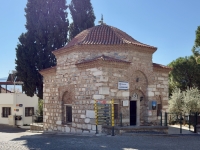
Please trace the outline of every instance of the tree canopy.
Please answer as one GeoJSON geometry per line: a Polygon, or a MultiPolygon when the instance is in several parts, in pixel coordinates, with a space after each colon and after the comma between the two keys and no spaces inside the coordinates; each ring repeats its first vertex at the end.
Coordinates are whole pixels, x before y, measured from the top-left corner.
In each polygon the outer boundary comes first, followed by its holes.
{"type": "Polygon", "coordinates": [[[200,55],[200,26],[198,26],[196,32],[196,37],[194,45],[192,49],[192,51],[194,55],[195,57],[196,55],[196,57],[200,55]]]}
{"type": "Polygon", "coordinates": [[[23,91],[29,96],[33,96],[36,92],[41,99],[43,96],[43,84],[42,77],[38,71],[44,69],[51,67],[56,65],[56,59],[52,52],[52,51],[64,46],[67,41],[67,36],[69,23],[67,17],[67,13],[66,8],[67,10],[66,0],[28,0],[25,10],[26,14],[26,24],[25,26],[27,30],[26,33],[22,33],[19,38],[19,42],[16,49],[16,65],[17,75],[20,80],[24,82],[23,87],[23,91]]]}
{"type": "Polygon", "coordinates": [[[200,91],[196,88],[187,88],[187,90],[183,91],[182,92],[179,88],[175,88],[172,93],[172,96],[170,97],[169,104],[169,111],[178,114],[185,113],[189,114],[191,110],[191,112],[200,112],[200,91]]]}
{"type": "Polygon", "coordinates": [[[194,87],[198,87],[196,88],[200,89],[200,65],[197,64],[195,59],[194,56],[189,56],[191,57],[181,57],[171,62],[168,66],[172,67],[174,69],[170,72],[169,77],[169,92],[171,96],[172,91],[175,87],[180,88],[181,91],[185,91],[189,86],[189,88],[194,87]]]}
{"type": "Polygon", "coordinates": [[[69,7],[73,22],[70,24],[69,31],[69,38],[70,40],[76,36],[79,33],[84,30],[94,26],[95,25],[94,22],[96,18],[94,14],[93,8],[91,3],[90,0],[72,0],[70,5],[69,6],[69,7]]]}

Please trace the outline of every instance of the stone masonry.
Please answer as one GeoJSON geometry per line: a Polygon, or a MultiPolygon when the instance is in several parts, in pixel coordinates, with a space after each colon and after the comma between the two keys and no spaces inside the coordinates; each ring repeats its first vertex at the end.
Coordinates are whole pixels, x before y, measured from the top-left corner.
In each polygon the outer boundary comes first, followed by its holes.
{"type": "MultiPolygon", "coordinates": [[[[137,125],[158,125],[160,117],[157,114],[157,110],[149,110],[149,102],[153,100],[160,104],[163,112],[168,111],[168,74],[171,69],[165,66],[152,63],[152,55],[156,50],[156,48],[144,45],[130,44],[75,44],[72,46],[66,46],[53,52],[57,60],[57,66],[40,71],[44,78],[43,82],[44,90],[44,130],[47,131],[66,132],[79,133],[95,133],[96,128],[95,124],[94,101],[96,100],[109,100],[114,99],[116,104],[118,104],[118,114],[122,113],[122,119],[123,125],[128,126],[130,125],[130,107],[122,105],[123,101],[137,101],[137,125]],[[118,81],[128,82],[130,86],[128,90],[118,90],[118,81]],[[67,120],[70,120],[67,112],[70,106],[72,110],[72,116],[71,121],[67,122],[67,120]],[[135,93],[138,97],[132,97],[135,93]]],[[[119,120],[115,119],[116,125],[118,125],[119,120]]],[[[91,32],[91,31],[86,33],[86,38],[91,32]]],[[[94,29],[99,28],[97,25],[94,29]]],[[[119,33],[119,29],[115,31],[119,33]]],[[[75,38],[79,39],[79,35],[75,38]]],[[[72,42],[67,44],[70,45],[73,41],[72,42]]]]}

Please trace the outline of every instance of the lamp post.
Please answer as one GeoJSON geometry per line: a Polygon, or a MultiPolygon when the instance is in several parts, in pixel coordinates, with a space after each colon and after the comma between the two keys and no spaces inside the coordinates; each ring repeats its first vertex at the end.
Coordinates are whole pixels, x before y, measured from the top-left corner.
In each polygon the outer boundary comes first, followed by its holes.
{"type": "Polygon", "coordinates": [[[14,80],[14,94],[15,92],[15,82],[17,78],[17,75],[14,80]]]}

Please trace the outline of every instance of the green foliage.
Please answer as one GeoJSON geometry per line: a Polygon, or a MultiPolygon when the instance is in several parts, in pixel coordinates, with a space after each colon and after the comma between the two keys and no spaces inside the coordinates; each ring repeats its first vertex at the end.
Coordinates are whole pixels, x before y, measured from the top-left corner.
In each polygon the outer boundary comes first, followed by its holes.
{"type": "Polygon", "coordinates": [[[84,30],[94,26],[95,25],[94,22],[96,18],[94,14],[93,8],[91,3],[90,0],[72,0],[70,5],[69,6],[69,7],[73,22],[70,24],[69,31],[69,38],[70,40],[74,38],[77,34],[84,30]]]}
{"type": "Polygon", "coordinates": [[[196,57],[200,55],[200,26],[198,26],[196,32],[196,37],[194,45],[192,51],[194,55],[195,57],[196,55],[196,57]]]}
{"type": "Polygon", "coordinates": [[[191,109],[191,112],[200,112],[200,93],[198,89],[196,88],[190,88],[190,89],[188,88],[187,90],[183,92],[184,109],[185,112],[189,113],[191,109]]]}
{"type": "Polygon", "coordinates": [[[67,41],[67,36],[69,23],[67,19],[67,14],[66,10],[67,8],[65,0],[28,0],[25,10],[26,14],[26,25],[27,33],[22,33],[19,38],[19,42],[16,49],[16,67],[18,79],[24,82],[23,87],[23,91],[29,96],[33,96],[35,92],[41,99],[43,96],[43,84],[42,77],[38,71],[44,69],[51,67],[56,65],[56,59],[52,52],[52,51],[64,46],[67,41]]]}
{"type": "Polygon", "coordinates": [[[36,110],[36,115],[39,116],[43,116],[43,100],[42,99],[38,99],[38,110],[36,110]]]}
{"type": "Polygon", "coordinates": [[[200,64],[200,56],[196,57],[196,60],[197,64],[200,64]]]}
{"type": "Polygon", "coordinates": [[[183,113],[182,114],[186,113],[188,114],[191,112],[200,112],[200,91],[196,88],[188,88],[187,90],[180,92],[182,91],[178,88],[175,88],[173,91],[169,101],[169,111],[173,113],[179,114],[183,113]]]}
{"type": "Polygon", "coordinates": [[[183,112],[184,103],[183,98],[183,94],[180,89],[176,88],[175,88],[172,93],[172,95],[169,101],[169,111],[175,113],[179,114],[183,112]]]}
{"type": "Polygon", "coordinates": [[[198,87],[196,88],[200,89],[200,77],[199,79],[200,73],[200,65],[197,64],[195,59],[194,56],[189,56],[191,57],[184,57],[186,58],[181,57],[172,62],[167,66],[169,66],[174,69],[170,72],[169,77],[169,94],[171,95],[172,92],[175,87],[180,88],[181,91],[185,91],[187,88],[187,87],[191,88],[192,87],[198,87]]]}

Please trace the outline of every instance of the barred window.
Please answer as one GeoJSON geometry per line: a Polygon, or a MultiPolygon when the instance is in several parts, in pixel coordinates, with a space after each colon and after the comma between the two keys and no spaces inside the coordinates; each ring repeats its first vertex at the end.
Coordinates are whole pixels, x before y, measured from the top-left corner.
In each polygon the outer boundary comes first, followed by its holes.
{"type": "Polygon", "coordinates": [[[160,113],[162,109],[162,105],[161,104],[157,104],[157,116],[160,116],[160,113]]]}
{"type": "Polygon", "coordinates": [[[118,104],[114,104],[114,119],[118,119],[118,104]]]}
{"type": "Polygon", "coordinates": [[[11,107],[2,107],[2,117],[8,118],[8,115],[11,115],[11,107]]]}
{"type": "Polygon", "coordinates": [[[26,118],[27,116],[31,116],[34,115],[34,107],[25,107],[25,114],[26,118]]]}

